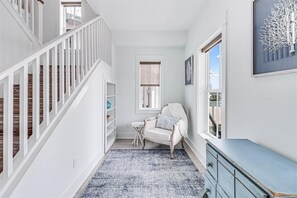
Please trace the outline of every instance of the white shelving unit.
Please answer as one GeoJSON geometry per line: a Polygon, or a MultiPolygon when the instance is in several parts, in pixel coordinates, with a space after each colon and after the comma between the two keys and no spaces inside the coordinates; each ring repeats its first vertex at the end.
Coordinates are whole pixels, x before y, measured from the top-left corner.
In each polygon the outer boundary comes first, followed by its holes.
{"type": "Polygon", "coordinates": [[[117,108],[116,97],[116,84],[111,82],[105,82],[105,105],[104,103],[105,111],[105,153],[107,153],[110,148],[115,141],[116,139],[116,134],[117,122],[116,120],[117,116],[116,112],[117,108]],[[108,102],[110,102],[111,106],[109,107],[107,106],[108,102]]]}

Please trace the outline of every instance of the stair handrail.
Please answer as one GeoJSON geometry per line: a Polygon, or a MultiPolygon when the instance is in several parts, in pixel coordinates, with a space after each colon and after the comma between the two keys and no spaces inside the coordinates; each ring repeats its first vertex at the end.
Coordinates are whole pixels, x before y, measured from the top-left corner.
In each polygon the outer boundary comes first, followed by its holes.
{"type": "MultiPolygon", "coordinates": [[[[22,58],[21,57],[21,61],[18,61],[11,66],[7,69],[0,73],[0,81],[4,78],[10,73],[20,69],[26,62],[30,62],[31,58],[40,55],[46,52],[47,49],[50,48],[54,47],[57,43],[61,43],[64,39],[69,37],[78,32],[82,29],[84,28],[95,21],[100,19],[104,20],[103,19],[101,16],[97,16],[97,17],[89,21],[82,23],[71,30],[65,33],[58,37],[57,37],[46,43],[41,46],[38,47],[31,52],[26,55],[22,58]]],[[[106,63],[110,64],[112,60],[108,60],[112,57],[104,57],[106,63]]]]}
{"type": "Polygon", "coordinates": [[[22,60],[18,62],[0,74],[0,96],[3,96],[3,118],[3,170],[0,174],[0,197],[7,195],[9,185],[16,183],[14,180],[26,165],[29,157],[35,155],[37,147],[42,144],[45,138],[49,138],[49,128],[55,127],[55,122],[59,122],[62,115],[61,111],[65,112],[86,81],[94,70],[95,66],[102,60],[111,66],[111,30],[101,16],[97,17],[56,38],[35,50],[22,60]],[[20,113],[19,150],[15,157],[13,155],[13,148],[14,144],[13,139],[14,94],[13,90],[15,81],[18,81],[20,88],[19,96],[20,100],[20,113]],[[28,139],[28,74],[32,73],[32,78],[33,94],[32,98],[33,102],[32,122],[33,128],[32,135],[28,139]],[[41,68],[42,66],[43,98],[43,120],[40,124],[40,82],[41,68]],[[52,81],[52,95],[50,95],[50,78],[52,81]],[[50,102],[52,107],[50,112],[50,102]],[[50,67],[52,72],[50,76],[50,67]]]}

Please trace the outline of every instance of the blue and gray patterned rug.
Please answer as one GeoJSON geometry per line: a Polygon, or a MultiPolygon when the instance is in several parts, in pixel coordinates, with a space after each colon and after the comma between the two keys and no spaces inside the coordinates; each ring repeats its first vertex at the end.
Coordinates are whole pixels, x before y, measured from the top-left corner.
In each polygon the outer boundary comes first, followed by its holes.
{"type": "Polygon", "coordinates": [[[180,149],[175,150],[175,157],[173,160],[169,159],[169,150],[161,149],[154,149],[150,150],[110,150],[105,159],[88,185],[81,198],[98,197],[103,198],[163,198],[168,197],[172,198],[193,197],[198,197],[204,186],[204,177],[197,169],[184,150],[180,149]]]}

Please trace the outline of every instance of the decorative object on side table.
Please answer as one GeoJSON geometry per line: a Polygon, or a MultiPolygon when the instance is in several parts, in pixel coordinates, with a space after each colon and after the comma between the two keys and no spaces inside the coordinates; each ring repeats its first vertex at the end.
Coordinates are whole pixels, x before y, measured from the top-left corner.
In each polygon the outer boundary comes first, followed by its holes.
{"type": "Polygon", "coordinates": [[[193,54],[192,56],[188,58],[185,62],[185,85],[193,85],[194,81],[193,76],[194,71],[193,70],[193,65],[194,59],[193,54]]]}
{"type": "Polygon", "coordinates": [[[262,75],[284,73],[297,72],[297,43],[296,45],[297,37],[297,0],[255,0],[253,3],[253,42],[253,75],[262,75]]]}

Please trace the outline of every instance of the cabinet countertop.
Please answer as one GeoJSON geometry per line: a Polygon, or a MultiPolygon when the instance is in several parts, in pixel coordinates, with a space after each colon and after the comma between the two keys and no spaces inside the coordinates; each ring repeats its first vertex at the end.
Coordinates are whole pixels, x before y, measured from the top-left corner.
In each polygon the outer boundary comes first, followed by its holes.
{"type": "Polygon", "coordinates": [[[280,197],[284,196],[291,197],[297,197],[297,163],[281,155],[251,141],[246,139],[207,139],[208,143],[231,163],[242,172],[258,185],[270,194],[275,197],[280,197]]]}

